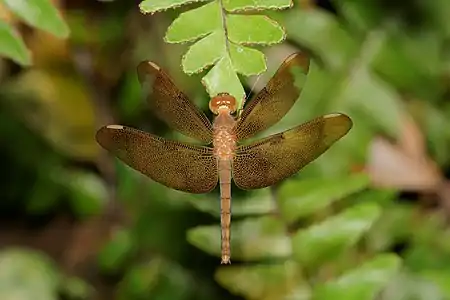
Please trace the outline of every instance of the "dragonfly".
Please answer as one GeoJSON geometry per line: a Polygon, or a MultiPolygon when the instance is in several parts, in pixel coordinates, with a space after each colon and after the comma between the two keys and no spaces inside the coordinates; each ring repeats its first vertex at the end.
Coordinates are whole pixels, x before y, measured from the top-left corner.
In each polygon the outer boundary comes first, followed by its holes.
{"type": "Polygon", "coordinates": [[[197,194],[208,193],[220,185],[221,245],[221,264],[231,264],[230,238],[231,212],[231,179],[240,189],[249,190],[269,187],[295,174],[301,169],[321,155],[352,128],[352,120],[346,114],[337,113],[324,115],[280,133],[247,143],[244,141],[271,127],[283,118],[299,98],[302,88],[295,84],[296,75],[299,70],[305,75],[309,72],[310,62],[308,56],[299,52],[291,55],[285,60],[264,88],[254,95],[238,113],[236,99],[228,93],[220,93],[210,99],[209,108],[214,115],[213,122],[181,91],[177,88],[170,77],[156,64],[150,61],[141,62],[137,68],[138,77],[141,84],[147,91],[146,95],[147,103],[155,113],[157,117],[175,130],[202,143],[184,142],[168,139],[126,126],[118,125],[110,125],[100,128],[96,135],[96,140],[101,146],[127,165],[166,187],[185,192],[197,194]]]}

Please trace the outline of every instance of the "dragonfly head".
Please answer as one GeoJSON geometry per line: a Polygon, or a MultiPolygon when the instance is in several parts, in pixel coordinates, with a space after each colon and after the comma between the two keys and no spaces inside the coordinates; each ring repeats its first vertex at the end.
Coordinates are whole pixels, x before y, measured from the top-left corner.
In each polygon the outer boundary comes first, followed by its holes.
{"type": "Polygon", "coordinates": [[[211,99],[209,103],[209,107],[211,111],[212,112],[217,115],[218,114],[220,109],[228,109],[229,113],[231,114],[235,112],[236,111],[236,107],[237,105],[236,100],[234,97],[227,93],[219,93],[219,94],[211,99]]]}

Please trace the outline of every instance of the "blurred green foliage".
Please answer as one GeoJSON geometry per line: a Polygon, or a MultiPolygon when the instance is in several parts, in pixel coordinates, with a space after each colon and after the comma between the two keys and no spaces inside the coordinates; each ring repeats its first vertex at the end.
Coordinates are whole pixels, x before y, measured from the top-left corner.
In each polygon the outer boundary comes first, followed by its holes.
{"type": "MultiPolygon", "coordinates": [[[[228,39],[236,45],[225,52],[221,39],[223,27],[207,9],[219,5],[217,1],[143,17],[133,1],[3,1],[0,10],[0,55],[17,63],[3,59],[0,64],[0,127],[1,153],[0,299],[262,299],[334,299],[437,300],[450,298],[450,232],[448,226],[450,190],[446,175],[450,174],[450,2],[446,0],[398,2],[379,0],[332,0],[328,11],[305,0],[287,11],[276,11],[289,6],[287,1],[219,1],[230,13],[228,39]],[[105,155],[94,142],[96,128],[114,122],[145,129],[167,137],[184,139],[156,120],[142,100],[134,69],[138,61],[149,59],[160,64],[201,108],[206,110],[209,98],[197,73],[214,64],[208,75],[216,69],[231,76],[231,81],[208,82],[206,86],[243,93],[242,85],[259,89],[288,54],[300,49],[311,54],[313,61],[301,98],[283,120],[263,135],[278,132],[324,113],[343,112],[351,116],[355,124],[349,135],[297,175],[272,188],[246,192],[233,187],[232,266],[219,266],[220,240],[218,191],[205,195],[192,195],[167,189],[105,155]],[[250,11],[254,8],[271,9],[265,22],[255,14],[235,16],[238,10],[250,11]],[[287,41],[264,52],[247,44],[271,44],[283,40],[285,30],[287,41]],[[265,55],[268,69],[261,77],[238,80],[236,74],[251,75],[266,70],[265,55]],[[176,43],[196,40],[185,54],[186,46],[164,44],[164,40],[176,43]],[[219,65],[226,55],[233,66],[219,65]],[[33,54],[33,68],[19,67],[31,64],[33,54]]],[[[187,1],[142,1],[141,10],[153,12],[181,5],[187,1]]]]}
{"type": "MultiPolygon", "coordinates": [[[[27,24],[34,27],[44,30],[60,38],[67,38],[69,34],[69,28],[59,13],[50,0],[31,0],[27,1],[21,0],[2,0],[0,4],[4,5],[1,9],[7,8],[27,24]]],[[[1,32],[0,43],[0,53],[1,55],[12,59],[18,63],[24,65],[29,65],[31,62],[31,56],[22,39],[13,25],[11,16],[9,22],[9,23],[4,20],[0,21],[1,32]]]]}

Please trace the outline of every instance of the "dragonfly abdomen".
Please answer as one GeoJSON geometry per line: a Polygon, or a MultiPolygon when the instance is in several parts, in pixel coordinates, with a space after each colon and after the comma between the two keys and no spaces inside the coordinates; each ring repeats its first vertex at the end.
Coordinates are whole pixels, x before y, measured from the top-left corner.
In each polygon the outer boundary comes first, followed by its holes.
{"type": "Polygon", "coordinates": [[[229,264],[231,255],[230,242],[231,238],[230,234],[231,218],[231,160],[219,159],[218,163],[219,175],[220,190],[221,204],[221,248],[222,264],[229,264]]]}

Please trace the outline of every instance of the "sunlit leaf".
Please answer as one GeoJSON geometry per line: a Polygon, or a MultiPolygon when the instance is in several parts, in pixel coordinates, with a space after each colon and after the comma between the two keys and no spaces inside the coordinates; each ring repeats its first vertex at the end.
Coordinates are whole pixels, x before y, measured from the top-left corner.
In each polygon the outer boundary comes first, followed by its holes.
{"type": "Polygon", "coordinates": [[[285,263],[278,264],[247,266],[235,266],[220,268],[215,275],[217,281],[229,290],[234,294],[241,295],[249,299],[262,299],[267,300],[274,299],[308,299],[310,296],[310,289],[303,276],[301,270],[297,264],[287,260],[285,263]]]}
{"type": "Polygon", "coordinates": [[[330,299],[343,300],[372,300],[384,286],[386,286],[394,276],[399,269],[401,264],[400,258],[392,254],[382,254],[378,256],[358,267],[325,284],[318,287],[315,291],[313,299],[316,300],[326,300],[330,299]]]}
{"type": "Polygon", "coordinates": [[[180,6],[192,3],[199,2],[203,2],[208,0],[153,0],[143,0],[139,5],[140,9],[142,13],[154,13],[159,11],[163,11],[172,8],[176,8],[180,6]]]}
{"type": "Polygon", "coordinates": [[[207,89],[209,95],[213,97],[220,93],[227,92],[235,97],[240,108],[242,102],[245,97],[245,92],[235,71],[229,58],[228,57],[224,57],[211,69],[205,77],[203,77],[202,82],[207,89]]]}
{"type": "MultiPolygon", "coordinates": [[[[195,40],[221,28],[222,21],[220,13],[220,9],[217,0],[195,9],[191,10],[181,14],[179,17],[175,19],[168,29],[165,36],[165,41],[171,43],[180,43],[195,40]]],[[[219,48],[221,44],[214,46],[219,48]]],[[[222,38],[226,38],[223,35],[222,38]]]]}
{"type": "MultiPolygon", "coordinates": [[[[276,211],[277,208],[275,199],[271,193],[270,188],[263,189],[260,189],[247,192],[244,196],[241,197],[233,196],[232,213],[232,217],[243,216],[260,215],[270,213],[276,211]]],[[[207,212],[218,218],[220,217],[220,203],[213,200],[218,200],[220,196],[211,196],[207,197],[193,197],[188,201],[198,209],[202,211],[207,212]]]]}
{"type": "Polygon", "coordinates": [[[2,0],[10,10],[19,16],[30,25],[46,31],[60,38],[67,38],[70,32],[68,27],[64,20],[61,16],[59,12],[55,7],[50,0],[2,0]]]}
{"type": "Polygon", "coordinates": [[[332,203],[346,196],[361,190],[368,186],[369,182],[368,176],[364,174],[358,174],[350,177],[326,179],[327,180],[320,179],[290,180],[284,183],[280,188],[278,192],[278,198],[281,212],[286,221],[291,222],[301,217],[306,216],[326,207],[332,203]]]}
{"type": "MultiPolygon", "coordinates": [[[[169,27],[165,36],[166,43],[180,43],[202,39],[191,45],[182,62],[183,71],[188,74],[198,73],[215,64],[209,72],[201,80],[211,98],[220,93],[229,93],[237,99],[238,107],[242,108],[243,100],[245,95],[243,87],[237,75],[239,73],[246,76],[257,75],[266,70],[265,58],[261,51],[242,46],[246,44],[272,44],[282,42],[285,38],[284,29],[276,22],[266,16],[260,15],[237,15],[227,13],[227,5],[230,10],[248,10],[250,4],[255,10],[268,9],[282,9],[292,6],[291,0],[277,0],[251,2],[239,0],[237,2],[229,1],[224,2],[214,1],[199,7],[180,14],[169,27]]],[[[165,0],[160,0],[155,2],[147,1],[141,2],[141,11],[151,12],[179,6],[191,1],[181,1],[169,2],[165,0]]]]}
{"type": "Polygon", "coordinates": [[[258,15],[236,15],[232,14],[227,16],[228,34],[230,41],[240,44],[268,44],[279,43],[285,39],[285,33],[283,28],[276,22],[266,16],[258,15]]]}
{"type": "Polygon", "coordinates": [[[8,24],[0,20],[0,55],[9,58],[22,65],[31,65],[31,55],[19,34],[8,24]]]}
{"type": "Polygon", "coordinates": [[[314,265],[320,261],[328,260],[340,255],[344,250],[354,245],[364,233],[368,231],[372,225],[381,214],[380,207],[372,203],[361,203],[345,210],[341,213],[327,219],[321,223],[313,225],[308,228],[298,231],[293,238],[293,246],[294,258],[303,264],[314,265]]]}
{"type": "Polygon", "coordinates": [[[183,57],[182,61],[183,71],[188,74],[198,73],[202,71],[206,68],[212,65],[217,61],[224,55],[225,49],[225,41],[223,37],[222,32],[216,30],[210,34],[200,40],[196,43],[192,45],[183,57]]]}
{"type": "Polygon", "coordinates": [[[234,0],[223,0],[223,4],[226,10],[230,12],[243,11],[261,10],[268,9],[276,9],[276,10],[288,8],[292,6],[293,4],[292,0],[234,0]]]}
{"type": "Polygon", "coordinates": [[[47,257],[39,252],[23,249],[11,248],[0,252],[0,299],[17,299],[24,300],[28,299],[45,300],[58,300],[58,287],[60,283],[60,275],[54,263],[47,257]]]}
{"type": "Polygon", "coordinates": [[[230,43],[229,47],[230,51],[230,55],[232,63],[236,71],[241,74],[248,76],[253,75],[258,75],[266,70],[266,66],[264,54],[258,50],[243,46],[230,43]]]}
{"type": "MultiPolygon", "coordinates": [[[[280,258],[288,257],[291,253],[291,244],[290,239],[286,234],[285,225],[278,219],[271,217],[262,217],[258,218],[248,218],[243,221],[233,221],[231,227],[231,253],[233,259],[256,260],[268,258],[280,258]]],[[[197,247],[211,254],[220,255],[220,226],[200,226],[188,231],[188,241],[197,247]]]]}

